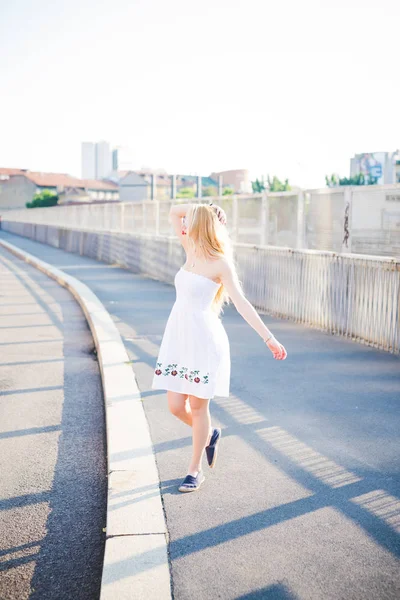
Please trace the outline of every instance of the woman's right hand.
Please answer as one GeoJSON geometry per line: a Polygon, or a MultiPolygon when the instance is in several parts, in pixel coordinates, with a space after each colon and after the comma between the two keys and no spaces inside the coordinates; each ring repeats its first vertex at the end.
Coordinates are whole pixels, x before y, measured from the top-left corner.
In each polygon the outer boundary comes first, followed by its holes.
{"type": "Polygon", "coordinates": [[[274,336],[271,337],[271,338],[266,344],[272,353],[274,358],[278,360],[282,360],[286,359],[287,355],[286,349],[285,349],[283,345],[278,342],[274,336]]]}
{"type": "Polygon", "coordinates": [[[219,206],[212,203],[210,205],[214,210],[214,211],[217,215],[218,218],[221,223],[221,224],[226,225],[227,219],[225,211],[219,206]]]}

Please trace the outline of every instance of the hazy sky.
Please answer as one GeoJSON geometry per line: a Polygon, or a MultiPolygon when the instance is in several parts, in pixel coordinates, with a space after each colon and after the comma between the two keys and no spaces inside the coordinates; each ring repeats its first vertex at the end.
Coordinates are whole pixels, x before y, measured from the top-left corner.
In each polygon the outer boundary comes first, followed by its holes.
{"type": "Polygon", "coordinates": [[[0,0],[0,166],[66,172],[80,176],[80,141],[104,139],[133,148],[136,166],[163,167],[172,173],[203,173],[234,168],[248,168],[253,176],[271,174],[289,178],[292,183],[310,187],[323,186],[325,173],[349,174],[349,159],[356,152],[393,151],[400,147],[400,56],[398,46],[400,19],[399,0],[302,0],[196,0],[78,0],[0,0]]]}

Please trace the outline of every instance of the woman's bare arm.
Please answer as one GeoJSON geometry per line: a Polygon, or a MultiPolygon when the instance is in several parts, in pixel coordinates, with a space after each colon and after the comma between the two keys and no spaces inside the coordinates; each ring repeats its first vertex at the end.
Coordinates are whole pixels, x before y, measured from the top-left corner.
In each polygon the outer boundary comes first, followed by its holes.
{"type": "Polygon", "coordinates": [[[182,217],[186,216],[187,212],[192,205],[193,204],[185,203],[176,203],[178,204],[173,204],[170,209],[170,216],[175,216],[182,217]]]}
{"type": "Polygon", "coordinates": [[[279,343],[268,328],[263,322],[257,312],[252,305],[243,294],[238,282],[237,277],[228,261],[221,260],[220,278],[239,314],[243,317],[246,321],[260,336],[265,341],[269,339],[266,343],[276,359],[284,359],[287,355],[285,348],[279,343]]]}
{"type": "Polygon", "coordinates": [[[179,240],[185,249],[186,251],[187,243],[187,238],[186,234],[183,229],[182,218],[186,216],[191,204],[182,203],[180,204],[173,204],[170,209],[169,214],[169,220],[179,240]]]}

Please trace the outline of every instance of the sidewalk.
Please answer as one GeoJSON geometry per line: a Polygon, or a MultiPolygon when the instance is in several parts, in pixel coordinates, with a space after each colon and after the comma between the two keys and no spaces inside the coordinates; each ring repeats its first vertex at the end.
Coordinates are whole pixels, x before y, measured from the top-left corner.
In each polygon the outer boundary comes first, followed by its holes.
{"type": "Polygon", "coordinates": [[[98,365],[92,352],[93,342],[83,313],[70,293],[44,275],[0,247],[0,498],[0,598],[4,600],[56,598],[62,600],[97,598],[99,594],[105,538],[103,531],[106,507],[106,456],[103,400],[98,365]]]}
{"type": "Polygon", "coordinates": [[[3,233],[1,237],[82,280],[96,293],[113,317],[123,337],[137,377],[150,427],[160,475],[170,540],[169,548],[175,600],[260,598],[313,600],[347,598],[377,600],[398,598],[400,591],[400,547],[398,526],[400,511],[399,442],[400,419],[399,402],[400,376],[398,357],[285,321],[263,317],[288,350],[288,360],[275,363],[257,335],[230,306],[222,317],[231,343],[232,367],[231,398],[213,400],[211,409],[214,423],[224,429],[216,471],[206,471],[207,480],[199,493],[183,495],[176,491],[189,463],[191,431],[168,413],[165,392],[150,390],[153,369],[164,327],[175,297],[174,288],[119,268],[3,233]]]}

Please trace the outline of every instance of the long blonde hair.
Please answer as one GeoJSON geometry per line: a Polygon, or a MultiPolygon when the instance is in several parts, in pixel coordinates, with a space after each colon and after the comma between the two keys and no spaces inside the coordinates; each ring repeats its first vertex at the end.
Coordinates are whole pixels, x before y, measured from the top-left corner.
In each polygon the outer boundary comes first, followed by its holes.
{"type": "MultiPolygon", "coordinates": [[[[193,252],[195,250],[201,254],[205,260],[214,258],[217,259],[223,257],[228,260],[232,268],[236,282],[240,289],[243,290],[237,271],[237,267],[234,255],[233,245],[226,226],[220,223],[215,208],[207,204],[192,204],[187,212],[187,232],[188,242],[193,252]]],[[[221,284],[217,292],[213,301],[212,308],[218,315],[223,313],[223,305],[230,302],[230,297],[223,284],[221,284]]]]}

